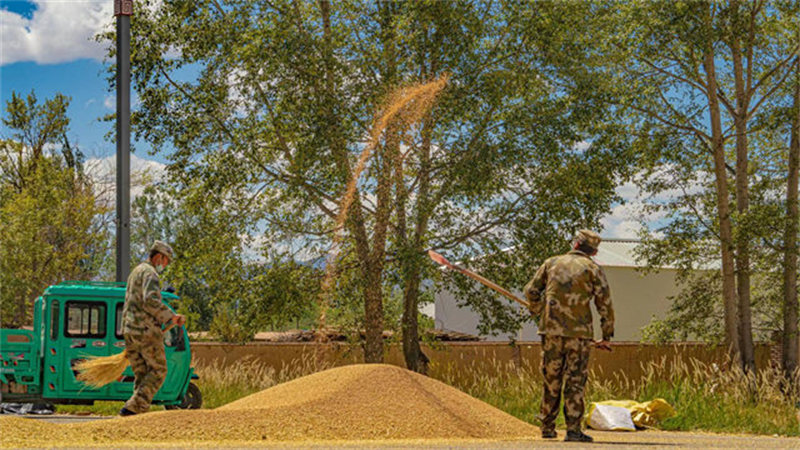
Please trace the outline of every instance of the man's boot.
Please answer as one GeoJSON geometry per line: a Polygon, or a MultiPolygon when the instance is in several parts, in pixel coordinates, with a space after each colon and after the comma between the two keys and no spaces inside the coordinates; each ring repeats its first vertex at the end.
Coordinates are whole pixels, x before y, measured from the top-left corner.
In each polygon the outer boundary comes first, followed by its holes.
{"type": "Polygon", "coordinates": [[[118,415],[124,417],[127,416],[135,415],[136,413],[127,409],[128,408],[122,407],[118,415]]]}
{"type": "Polygon", "coordinates": [[[547,439],[553,439],[557,437],[557,434],[554,428],[542,428],[541,432],[542,434],[542,438],[547,439]]]}
{"type": "Polygon", "coordinates": [[[593,438],[586,434],[581,431],[568,431],[564,440],[566,442],[593,442],[593,438]]]}

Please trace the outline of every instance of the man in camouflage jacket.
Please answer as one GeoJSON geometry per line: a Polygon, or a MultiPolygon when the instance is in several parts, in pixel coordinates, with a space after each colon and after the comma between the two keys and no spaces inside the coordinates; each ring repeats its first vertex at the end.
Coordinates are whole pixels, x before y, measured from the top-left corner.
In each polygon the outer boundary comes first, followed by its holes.
{"type": "Polygon", "coordinates": [[[185,316],[173,314],[162,301],[160,282],[158,275],[171,261],[173,253],[169,245],[157,239],[150,250],[149,259],[135,267],[128,279],[122,319],[122,327],[128,359],[135,377],[133,394],[120,411],[120,416],[125,416],[147,412],[154,396],[163,384],[167,371],[162,326],[168,322],[173,322],[179,326],[185,324],[185,316]]]}
{"type": "Polygon", "coordinates": [[[531,313],[537,320],[542,342],[542,371],[544,379],[544,388],[540,416],[543,438],[556,438],[555,425],[563,384],[564,398],[564,411],[567,428],[566,441],[592,442],[592,438],[581,431],[581,422],[584,412],[584,389],[587,378],[589,354],[593,343],[593,329],[590,302],[594,301],[601,320],[602,341],[594,344],[600,348],[610,349],[608,342],[614,335],[614,316],[608,283],[602,270],[590,257],[596,254],[600,241],[600,236],[590,230],[579,230],[573,242],[573,250],[566,254],[549,258],[540,266],[532,280],[525,286],[525,295],[529,302],[531,313]]]}

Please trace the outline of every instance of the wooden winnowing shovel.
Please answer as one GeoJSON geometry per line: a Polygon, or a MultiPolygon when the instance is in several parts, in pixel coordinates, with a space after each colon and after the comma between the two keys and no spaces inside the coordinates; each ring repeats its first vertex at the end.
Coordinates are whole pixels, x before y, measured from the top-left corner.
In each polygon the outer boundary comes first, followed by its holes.
{"type": "Polygon", "coordinates": [[[529,308],[529,303],[504,288],[480,275],[467,269],[451,263],[446,258],[430,249],[427,253],[432,260],[441,265],[457,271],[465,275],[478,281],[488,287],[503,295],[509,299],[529,308]]]}
{"type": "MultiPolygon", "coordinates": [[[[528,308],[530,303],[518,297],[509,291],[495,283],[476,273],[464,268],[449,262],[446,258],[432,250],[428,250],[429,257],[435,262],[441,265],[457,271],[479,282],[512,300],[528,308]]],[[[603,341],[596,341],[595,344],[596,348],[607,351],[612,351],[612,350],[609,344],[603,341]]]]}

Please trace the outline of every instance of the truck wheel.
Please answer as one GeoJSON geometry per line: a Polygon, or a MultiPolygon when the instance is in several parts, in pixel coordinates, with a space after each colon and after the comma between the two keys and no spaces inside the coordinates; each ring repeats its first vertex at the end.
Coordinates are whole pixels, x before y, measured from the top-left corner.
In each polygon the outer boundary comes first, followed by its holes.
{"type": "Polygon", "coordinates": [[[202,405],[202,395],[200,390],[194,383],[190,383],[188,387],[187,391],[181,403],[176,405],[166,405],[165,409],[171,410],[178,409],[200,409],[202,405]]]}

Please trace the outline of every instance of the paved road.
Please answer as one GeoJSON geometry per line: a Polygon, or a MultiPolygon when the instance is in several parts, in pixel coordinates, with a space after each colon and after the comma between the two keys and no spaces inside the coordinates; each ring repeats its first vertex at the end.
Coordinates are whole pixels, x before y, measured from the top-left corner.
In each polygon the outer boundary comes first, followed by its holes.
{"type": "MultiPolygon", "coordinates": [[[[681,432],[648,431],[634,432],[607,432],[589,431],[595,439],[595,444],[563,443],[563,431],[557,440],[542,440],[538,439],[511,441],[416,441],[309,443],[280,443],[250,442],[230,443],[230,448],[241,448],[245,447],[296,450],[307,449],[320,450],[324,449],[341,450],[382,449],[402,450],[421,449],[444,450],[454,449],[473,450],[524,450],[543,448],[565,447],[575,449],[669,449],[686,448],[763,449],[800,449],[800,438],[681,432]]],[[[219,443],[211,443],[199,441],[190,444],[185,442],[153,443],[149,445],[138,444],[134,447],[113,446],[113,448],[130,448],[161,447],[193,449],[198,448],[222,448],[219,443]]],[[[74,423],[83,421],[100,420],[109,418],[100,416],[41,416],[31,415],[25,417],[57,423],[74,423]]]]}
{"type": "Polygon", "coordinates": [[[63,424],[68,423],[78,423],[97,420],[101,420],[113,418],[113,416],[92,416],[70,415],[38,415],[30,414],[21,416],[30,419],[40,420],[53,423],[59,423],[63,424]]]}
{"type": "MultiPolygon", "coordinates": [[[[566,446],[576,449],[582,448],[601,449],[665,449],[688,448],[765,449],[800,449],[800,438],[703,433],[652,431],[628,432],[607,432],[589,431],[595,439],[595,444],[563,443],[563,432],[559,432],[559,438],[555,440],[483,441],[433,441],[379,442],[315,443],[248,443],[232,444],[231,448],[241,446],[295,450],[306,449],[320,450],[324,449],[347,450],[380,448],[398,450],[425,449],[441,450],[450,449],[477,450],[527,450],[533,448],[552,448],[566,446]]],[[[107,416],[46,415],[25,415],[26,418],[54,423],[76,423],[112,418],[107,416]]],[[[185,448],[195,448],[210,447],[202,442],[197,442],[185,448]]],[[[166,444],[172,448],[179,448],[182,443],[166,444]]],[[[158,444],[154,442],[153,446],[163,446],[158,444]]]]}
{"type": "Polygon", "coordinates": [[[787,438],[756,436],[679,432],[644,431],[631,433],[621,432],[604,432],[590,431],[595,440],[595,444],[563,443],[563,434],[559,433],[559,440],[537,440],[502,442],[436,442],[417,442],[398,445],[373,445],[366,443],[355,443],[336,446],[324,445],[277,446],[273,448],[292,449],[310,448],[316,450],[326,449],[347,450],[375,448],[401,450],[418,449],[428,449],[439,450],[452,449],[475,450],[525,450],[541,448],[600,449],[649,449],[699,448],[750,449],[800,449],[800,438],[787,438]]]}

